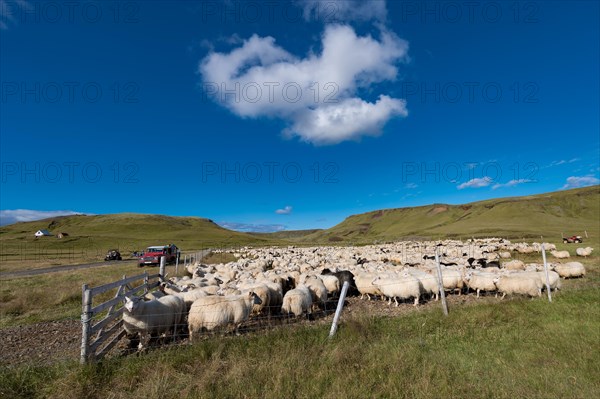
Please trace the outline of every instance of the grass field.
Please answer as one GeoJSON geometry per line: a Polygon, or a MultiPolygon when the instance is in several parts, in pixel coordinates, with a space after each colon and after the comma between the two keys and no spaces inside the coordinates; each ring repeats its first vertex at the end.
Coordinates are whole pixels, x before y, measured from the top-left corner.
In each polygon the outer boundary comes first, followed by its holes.
{"type": "Polygon", "coordinates": [[[82,367],[73,361],[48,367],[24,366],[0,369],[0,396],[9,398],[191,398],[200,397],[223,398],[362,398],[366,397],[405,398],[455,397],[468,398],[591,398],[600,395],[600,272],[596,260],[588,260],[588,276],[583,279],[565,281],[564,290],[555,295],[551,305],[544,297],[533,299],[515,298],[502,301],[492,298],[471,304],[451,307],[447,319],[438,307],[419,310],[394,318],[364,314],[343,318],[338,334],[331,340],[327,339],[329,324],[285,326],[268,331],[236,336],[218,337],[195,344],[152,351],[146,355],[112,359],[101,364],[82,367]]]}

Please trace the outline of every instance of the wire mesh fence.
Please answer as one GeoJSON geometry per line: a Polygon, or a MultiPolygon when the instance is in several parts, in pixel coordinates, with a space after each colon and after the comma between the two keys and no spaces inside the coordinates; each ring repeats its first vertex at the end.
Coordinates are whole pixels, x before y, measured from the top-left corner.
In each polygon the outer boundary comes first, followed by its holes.
{"type": "MultiPolygon", "coordinates": [[[[6,364],[30,363],[43,364],[78,359],[80,354],[82,324],[80,318],[64,318],[56,321],[49,321],[2,328],[2,336],[0,340],[0,360],[6,364]]],[[[236,333],[233,325],[211,331],[201,331],[194,336],[193,343],[218,339],[238,334],[242,336],[266,333],[281,330],[286,331],[302,327],[312,328],[322,326],[330,327],[335,309],[336,297],[330,297],[324,309],[320,308],[307,315],[299,317],[277,313],[277,308],[262,314],[250,314],[248,320],[243,321],[236,333]]],[[[422,295],[418,307],[414,307],[411,300],[400,301],[399,306],[388,304],[388,300],[378,295],[371,295],[369,300],[365,295],[361,300],[360,295],[346,298],[340,326],[343,330],[355,319],[363,320],[375,317],[400,317],[430,309],[441,313],[440,303],[428,295],[422,295]]],[[[478,299],[475,291],[447,292],[448,305],[451,313],[456,312],[459,307],[481,303],[500,306],[507,301],[521,300],[520,297],[508,297],[501,301],[495,292],[481,292],[478,299]]],[[[179,329],[176,337],[170,331],[152,342],[146,337],[140,341],[143,345],[142,351],[174,345],[189,345],[187,319],[177,325],[179,329]]],[[[575,278],[563,280],[563,290],[553,293],[554,301],[562,301],[565,295],[591,289],[598,290],[597,278],[575,278]]],[[[130,338],[123,336],[106,357],[129,355],[139,351],[139,347],[132,344],[130,338]]],[[[545,297],[532,299],[546,302],[545,297]]],[[[323,340],[327,336],[323,330],[323,340]]]]}

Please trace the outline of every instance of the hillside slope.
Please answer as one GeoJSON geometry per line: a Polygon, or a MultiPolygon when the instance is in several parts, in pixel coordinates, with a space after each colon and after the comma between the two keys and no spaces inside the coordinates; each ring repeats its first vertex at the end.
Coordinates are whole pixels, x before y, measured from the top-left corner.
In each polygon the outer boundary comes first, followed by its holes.
{"type": "Polygon", "coordinates": [[[259,245],[274,242],[273,238],[256,236],[225,229],[208,219],[193,217],[173,217],[169,216],[125,213],[121,214],[93,215],[78,215],[57,217],[31,222],[22,222],[0,227],[0,243],[3,247],[0,251],[3,255],[17,251],[28,252],[35,248],[37,253],[41,247],[53,251],[63,249],[67,250],[105,251],[109,248],[118,248],[126,255],[135,250],[141,250],[150,245],[174,243],[183,250],[196,249],[225,245],[230,246],[252,244],[259,245]],[[54,235],[65,231],[69,235],[61,239],[54,237],[45,237],[35,238],[34,233],[39,229],[47,229],[54,235]]]}
{"type": "Polygon", "coordinates": [[[561,233],[567,235],[588,233],[597,236],[600,232],[600,186],[582,188],[530,196],[495,199],[459,205],[435,204],[417,207],[380,210],[348,217],[341,223],[329,229],[308,235],[302,239],[306,242],[358,242],[387,241],[410,238],[421,238],[434,239],[446,237],[463,238],[489,236],[501,236],[509,238],[539,238],[543,236],[560,240],[561,233]]]}

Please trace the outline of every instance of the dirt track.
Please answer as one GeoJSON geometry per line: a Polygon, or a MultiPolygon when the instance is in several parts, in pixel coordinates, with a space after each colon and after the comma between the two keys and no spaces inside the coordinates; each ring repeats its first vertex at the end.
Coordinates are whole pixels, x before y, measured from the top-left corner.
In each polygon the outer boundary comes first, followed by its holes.
{"type": "Polygon", "coordinates": [[[25,270],[13,272],[0,272],[0,278],[24,277],[37,275],[56,272],[66,271],[71,270],[92,268],[96,267],[111,266],[117,264],[134,264],[137,260],[125,260],[123,261],[110,261],[91,263],[86,264],[68,265],[55,266],[51,267],[31,270],[25,270]]]}

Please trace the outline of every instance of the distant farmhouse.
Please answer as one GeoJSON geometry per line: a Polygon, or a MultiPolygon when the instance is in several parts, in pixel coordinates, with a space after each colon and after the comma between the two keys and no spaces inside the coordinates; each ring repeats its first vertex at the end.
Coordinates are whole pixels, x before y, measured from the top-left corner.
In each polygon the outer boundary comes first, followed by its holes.
{"type": "Polygon", "coordinates": [[[65,232],[60,232],[55,236],[60,239],[68,236],[69,234],[65,232]]]}
{"type": "Polygon", "coordinates": [[[35,234],[35,237],[52,236],[52,234],[46,229],[40,229],[42,230],[38,230],[35,234]]]}

